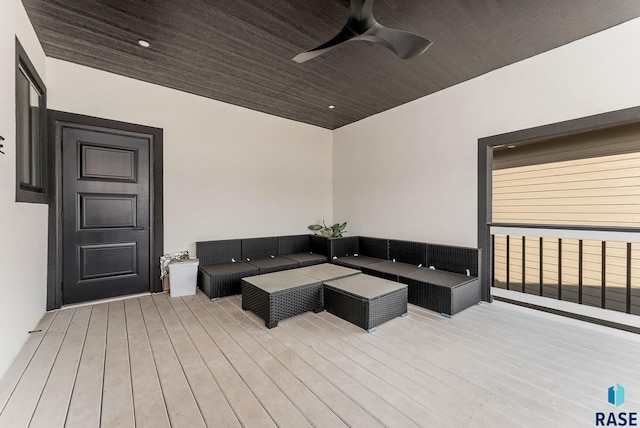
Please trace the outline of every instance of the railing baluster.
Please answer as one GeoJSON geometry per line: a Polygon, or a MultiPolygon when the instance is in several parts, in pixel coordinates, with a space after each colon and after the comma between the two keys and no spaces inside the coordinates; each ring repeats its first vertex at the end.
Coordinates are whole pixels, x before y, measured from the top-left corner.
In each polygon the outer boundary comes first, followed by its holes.
{"type": "Polygon", "coordinates": [[[525,257],[525,248],[526,244],[525,243],[526,237],[522,235],[522,292],[524,293],[526,292],[525,281],[526,280],[525,275],[525,257]]]}
{"type": "Polygon", "coordinates": [[[562,300],[562,240],[560,237],[558,240],[558,300],[562,300]]]}
{"type": "Polygon", "coordinates": [[[495,287],[495,239],[495,235],[491,235],[491,253],[492,257],[491,262],[491,273],[492,271],[491,280],[491,287],[495,287]]]}
{"type": "Polygon", "coordinates": [[[601,273],[601,308],[606,308],[606,292],[605,288],[606,280],[606,241],[602,241],[602,258],[601,262],[602,266],[601,273]]]}
{"type": "Polygon", "coordinates": [[[541,236],[539,239],[539,295],[543,297],[543,239],[541,236]]]}
{"type": "Polygon", "coordinates": [[[506,289],[510,291],[510,236],[506,234],[506,289]]]}
{"type": "Polygon", "coordinates": [[[582,304],[583,302],[583,240],[579,240],[579,265],[578,270],[579,274],[578,285],[579,303],[582,304]]]}
{"type": "Polygon", "coordinates": [[[626,313],[631,314],[631,271],[632,273],[631,264],[632,260],[631,255],[631,243],[627,243],[627,274],[626,304],[626,313]]]}

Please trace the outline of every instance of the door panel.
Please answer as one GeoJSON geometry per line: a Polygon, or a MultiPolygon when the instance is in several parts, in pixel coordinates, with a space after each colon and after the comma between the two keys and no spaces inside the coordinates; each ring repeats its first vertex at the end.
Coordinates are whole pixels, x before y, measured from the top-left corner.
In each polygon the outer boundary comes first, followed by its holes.
{"type": "Polygon", "coordinates": [[[80,229],[84,230],[106,228],[136,227],[137,219],[137,195],[119,195],[97,194],[79,194],[80,229]]]}
{"type": "Polygon", "coordinates": [[[64,304],[141,292],[150,290],[150,221],[149,164],[150,142],[147,137],[70,127],[64,127],[62,133],[63,187],[63,300],[64,304]]]}

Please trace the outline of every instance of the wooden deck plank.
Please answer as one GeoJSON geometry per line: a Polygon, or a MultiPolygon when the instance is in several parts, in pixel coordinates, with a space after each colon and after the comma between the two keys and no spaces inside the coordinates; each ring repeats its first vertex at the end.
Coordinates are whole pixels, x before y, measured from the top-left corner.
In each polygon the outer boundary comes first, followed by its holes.
{"type": "Polygon", "coordinates": [[[264,325],[264,321],[248,311],[242,311],[239,299],[230,298],[220,302],[221,306],[233,316],[245,330],[278,360],[283,366],[288,368],[295,377],[299,379],[337,415],[350,427],[359,428],[366,428],[381,427],[382,425],[354,401],[337,388],[316,371],[314,366],[308,364],[300,358],[288,348],[278,341],[264,325]]]}
{"type": "Polygon", "coordinates": [[[23,427],[28,426],[41,394],[49,375],[57,354],[66,334],[68,326],[76,310],[62,310],[57,314],[34,356],[28,364],[26,369],[0,416],[0,427],[23,427]]]}
{"type": "Polygon", "coordinates": [[[139,299],[156,365],[170,420],[172,426],[199,427],[206,426],[180,362],[171,343],[167,332],[158,312],[157,308],[151,296],[146,296],[139,299]]]}
{"type": "Polygon", "coordinates": [[[67,415],[66,428],[96,428],[100,426],[104,369],[104,363],[106,348],[106,340],[108,313],[108,303],[93,305],[86,338],[82,352],[67,415]]]}
{"type": "Polygon", "coordinates": [[[319,328],[323,330],[322,336],[325,342],[342,351],[344,355],[370,372],[375,374],[388,383],[393,385],[414,400],[424,406],[432,412],[447,415],[448,423],[461,426],[472,425],[477,427],[488,426],[495,427],[495,420],[500,419],[509,422],[510,426],[518,426],[519,422],[516,418],[509,419],[504,415],[498,412],[484,401],[474,396],[466,396],[459,394],[449,381],[450,375],[443,379],[416,369],[404,362],[402,358],[391,355],[384,350],[372,346],[360,338],[364,335],[362,330],[354,332],[350,328],[351,334],[341,334],[342,329],[336,325],[327,321],[322,317],[318,316],[304,321],[308,324],[302,328],[319,328]],[[457,396],[456,400],[449,399],[453,395],[457,396]],[[478,410],[482,410],[482,417],[479,417],[478,410]],[[340,336],[340,340],[335,339],[340,336]]]}
{"type": "MultiPolygon", "coordinates": [[[[290,334],[286,328],[280,328],[293,320],[289,319],[281,321],[277,327],[269,331],[271,335],[296,354],[309,365],[314,367],[327,380],[344,393],[348,395],[371,415],[383,425],[403,427],[419,426],[413,422],[391,405],[382,399],[348,374],[343,372],[339,367],[327,360],[318,353],[318,345],[312,346],[303,343],[303,338],[290,334]]],[[[311,313],[302,315],[300,317],[311,316],[311,313]]]]}
{"type": "Polygon", "coordinates": [[[14,390],[18,384],[31,360],[35,354],[49,328],[57,314],[57,310],[45,313],[33,330],[28,336],[26,341],[14,359],[2,378],[0,378],[0,411],[1,413],[14,390]]]}
{"type": "Polygon", "coordinates": [[[30,426],[34,428],[54,426],[63,426],[66,420],[69,405],[85,340],[92,309],[91,307],[81,307],[76,310],[55,361],[48,379],[33,416],[30,426]]]}
{"type": "Polygon", "coordinates": [[[211,315],[207,317],[201,312],[198,316],[208,333],[249,387],[279,427],[311,427],[310,423],[299,410],[295,407],[269,378],[223,328],[215,316],[217,303],[206,302],[206,307],[202,307],[211,315]]]}
{"type": "Polygon", "coordinates": [[[233,307],[227,300],[217,305],[216,317],[222,326],[237,342],[253,360],[299,410],[313,426],[318,428],[343,427],[348,426],[307,387],[244,330],[232,316],[224,309],[233,307]]]}
{"type": "MultiPolygon", "coordinates": [[[[495,359],[496,364],[522,371],[521,377],[531,383],[549,390],[554,390],[560,395],[583,405],[596,405],[599,401],[599,392],[611,381],[611,377],[620,376],[629,368],[623,360],[617,363],[617,370],[610,370],[606,367],[595,364],[589,369],[591,362],[588,358],[581,359],[580,368],[575,365],[576,357],[550,348],[544,337],[539,340],[523,340],[514,331],[512,341],[500,340],[507,335],[496,335],[493,331],[483,334],[475,328],[476,318],[472,317],[465,318],[461,317],[454,322],[444,333],[462,343],[467,341],[470,346],[491,356],[495,359]]],[[[628,377],[630,386],[637,377],[633,375],[628,377]]],[[[425,324],[425,328],[434,329],[431,325],[425,324]]],[[[633,355],[633,346],[628,351],[633,355]]],[[[631,366],[638,365],[639,360],[631,366]]]]}
{"type": "MultiPolygon", "coordinates": [[[[471,346],[479,350],[483,349],[487,352],[497,352],[502,364],[511,364],[515,368],[529,372],[536,373],[535,382],[559,383],[554,390],[566,397],[573,397],[574,401],[587,405],[591,402],[598,400],[602,388],[607,388],[613,379],[624,378],[627,386],[635,389],[639,387],[639,376],[635,371],[640,361],[637,357],[633,360],[616,359],[616,357],[596,359],[592,357],[575,354],[572,350],[554,346],[544,337],[525,335],[519,330],[514,331],[504,330],[498,324],[489,329],[483,334],[476,326],[479,318],[468,313],[463,317],[457,317],[456,322],[451,324],[456,329],[451,331],[453,337],[457,337],[464,341],[472,341],[471,346]],[[508,341],[503,340],[504,337],[511,337],[508,341]],[[581,361],[579,365],[575,364],[577,360],[581,361]]],[[[640,346],[634,344],[632,339],[626,351],[631,356],[638,355],[640,346]]]]}
{"type": "MultiPolygon", "coordinates": [[[[485,388],[483,384],[478,384],[461,377],[456,370],[445,365],[439,365],[422,353],[416,350],[414,346],[393,337],[386,337],[377,331],[373,334],[362,335],[361,329],[328,313],[322,313],[315,315],[328,323],[334,324],[344,329],[354,332],[359,339],[373,347],[385,352],[401,361],[412,368],[441,380],[451,386],[451,390],[443,390],[442,398],[464,406],[468,403],[478,408],[475,418],[485,418],[506,426],[515,426],[529,420],[535,420],[536,413],[525,408],[518,408],[518,403],[514,402],[492,390],[485,388]],[[483,410],[491,408],[490,412],[483,410]]],[[[427,340],[417,335],[420,340],[437,349],[439,343],[427,340]]],[[[409,310],[410,317],[414,307],[411,304],[409,310]]]]}
{"type": "MultiPolygon", "coordinates": [[[[640,366],[634,350],[640,350],[640,336],[630,333],[623,334],[629,338],[622,341],[615,335],[607,339],[602,338],[598,341],[587,341],[579,339],[585,334],[580,334],[578,330],[568,328],[562,332],[556,332],[544,317],[538,320],[539,324],[536,329],[548,332],[542,336],[536,332],[526,335],[527,339],[523,338],[523,330],[532,329],[532,325],[522,325],[518,319],[517,312],[514,312],[509,323],[502,323],[489,319],[485,321],[486,325],[491,326],[488,330],[488,336],[495,338],[500,335],[514,336],[514,340],[531,349],[531,343],[545,343],[545,347],[541,351],[546,351],[545,357],[549,357],[554,354],[558,354],[562,357],[566,357],[564,363],[567,368],[576,367],[572,360],[579,358],[583,361],[585,368],[592,367],[591,373],[608,376],[612,373],[618,373],[638,382],[633,387],[640,387],[640,366]],[[566,335],[576,334],[576,342],[567,342],[566,335]],[[609,352],[609,344],[611,344],[611,352],[609,352]],[[601,346],[606,342],[608,346],[601,346]],[[623,348],[622,343],[627,343],[623,348]],[[621,349],[616,351],[616,346],[621,349]]],[[[468,318],[470,322],[466,325],[473,325],[473,321],[478,320],[475,314],[470,313],[468,318]]],[[[553,362],[559,362],[554,359],[549,359],[553,362]]],[[[601,329],[595,327],[596,331],[601,329]]]]}
{"type": "Polygon", "coordinates": [[[108,427],[135,427],[135,422],[129,356],[126,320],[123,301],[108,302],[108,318],[102,401],[101,426],[108,427]]]}
{"type": "MultiPolygon", "coordinates": [[[[334,331],[334,336],[323,331],[308,317],[294,317],[282,326],[293,336],[297,337],[308,346],[314,348],[318,354],[337,367],[342,372],[349,375],[394,408],[410,421],[417,425],[425,424],[429,426],[443,426],[448,424],[446,420],[421,404],[405,391],[398,387],[404,382],[395,377],[392,382],[387,382],[391,376],[387,376],[386,380],[381,378],[377,372],[368,370],[361,362],[357,363],[346,355],[344,348],[340,346],[344,332],[334,331]]],[[[367,334],[363,329],[362,334],[367,334]]]]}
{"type": "MultiPolygon", "coordinates": [[[[445,334],[438,334],[433,330],[422,330],[414,325],[401,327],[396,324],[390,323],[378,331],[381,336],[397,338],[407,343],[414,343],[416,334],[426,334],[429,342],[438,343],[437,349],[423,343],[414,344],[417,352],[435,363],[453,370],[460,376],[485,388],[502,394],[505,398],[509,397],[520,408],[534,410],[540,419],[539,423],[560,425],[566,427],[583,425],[576,416],[585,413],[586,409],[558,395],[553,391],[547,391],[530,384],[513,372],[506,371],[494,365],[480,352],[470,347],[451,339],[445,334]]],[[[408,322],[412,321],[409,316],[408,322]]]]}
{"type": "Polygon", "coordinates": [[[243,426],[248,427],[275,427],[276,425],[258,400],[209,335],[204,326],[207,322],[209,315],[199,302],[193,297],[186,297],[179,300],[172,301],[172,305],[185,326],[188,333],[213,376],[221,387],[227,400],[243,426]]]}
{"type": "Polygon", "coordinates": [[[170,423],[151,348],[139,301],[135,299],[128,299],[124,301],[130,357],[133,397],[136,428],[146,427],[155,428],[169,427],[170,423]]]}
{"type": "Polygon", "coordinates": [[[215,426],[238,427],[242,426],[233,412],[219,386],[195,347],[168,299],[173,301],[182,299],[171,298],[164,294],[157,294],[153,297],[173,346],[180,361],[196,401],[207,426],[215,426]]]}

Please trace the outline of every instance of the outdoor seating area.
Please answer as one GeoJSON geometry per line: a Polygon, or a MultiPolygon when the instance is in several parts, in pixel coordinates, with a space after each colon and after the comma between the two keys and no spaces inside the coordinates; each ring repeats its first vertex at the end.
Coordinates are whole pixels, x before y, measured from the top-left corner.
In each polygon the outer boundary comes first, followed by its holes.
{"type": "MultiPolygon", "coordinates": [[[[325,292],[329,287],[327,281],[339,279],[338,273],[328,270],[326,262],[330,259],[331,263],[365,275],[371,290],[359,287],[355,296],[350,289],[335,288],[331,291],[334,304],[327,306],[327,310],[368,330],[387,320],[406,313],[406,303],[398,302],[400,309],[389,310],[389,314],[378,318],[367,315],[348,314],[354,306],[347,296],[365,300],[357,307],[368,306],[372,298],[382,297],[384,287],[378,279],[384,279],[390,292],[404,289],[410,303],[451,316],[481,301],[481,286],[478,278],[479,250],[472,248],[449,246],[419,242],[358,236],[335,238],[311,235],[273,237],[197,242],[196,247],[200,263],[198,285],[211,299],[243,293],[243,306],[262,316],[268,327],[275,327],[279,320],[310,310],[320,310],[316,302],[297,302],[299,291],[292,294],[291,290],[307,284],[291,281],[292,276],[285,274],[262,277],[267,274],[293,269],[325,282],[325,292]],[[297,297],[286,304],[288,295],[297,297]],[[381,295],[370,294],[376,288],[381,295]]],[[[385,299],[381,299],[372,307],[384,312],[385,299]]],[[[340,282],[350,284],[354,279],[340,282]]]]}

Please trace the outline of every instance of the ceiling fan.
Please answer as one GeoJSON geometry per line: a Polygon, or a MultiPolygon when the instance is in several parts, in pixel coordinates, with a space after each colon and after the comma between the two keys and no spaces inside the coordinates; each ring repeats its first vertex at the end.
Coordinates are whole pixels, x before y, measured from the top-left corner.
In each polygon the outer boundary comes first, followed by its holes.
{"type": "Polygon", "coordinates": [[[350,0],[351,12],[347,22],[337,35],[327,42],[311,50],[296,55],[292,60],[297,63],[302,63],[321,55],[341,44],[350,41],[363,40],[382,44],[403,59],[408,59],[422,54],[433,42],[412,33],[386,27],[378,23],[373,16],[372,7],[374,0],[350,0]]]}

